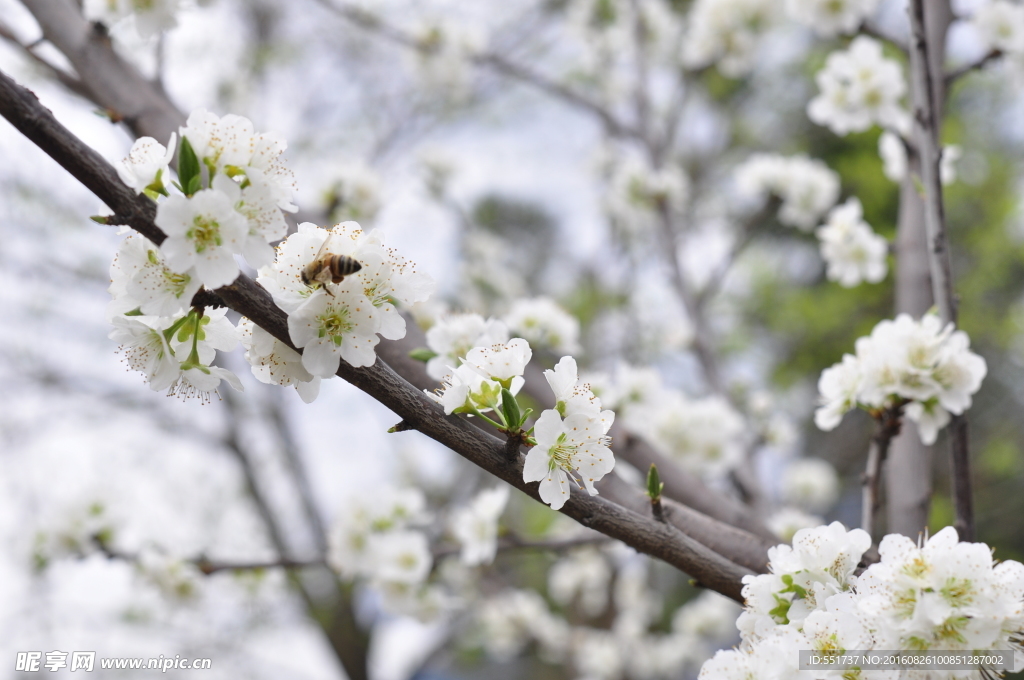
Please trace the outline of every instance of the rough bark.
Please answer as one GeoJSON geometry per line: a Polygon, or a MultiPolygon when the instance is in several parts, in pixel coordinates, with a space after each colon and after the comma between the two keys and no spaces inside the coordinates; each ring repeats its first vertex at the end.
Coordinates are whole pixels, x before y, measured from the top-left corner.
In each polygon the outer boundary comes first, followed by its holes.
{"type": "MultiPolygon", "coordinates": [[[[933,447],[923,445],[915,427],[905,427],[892,443],[885,471],[888,531],[914,537],[927,526],[932,490],[932,471],[933,447]]],[[[901,186],[899,218],[896,242],[895,313],[907,313],[919,319],[933,304],[923,201],[909,175],[919,174],[919,160],[911,154],[908,175],[901,186]]],[[[946,37],[952,14],[948,0],[929,0],[929,11],[926,18],[927,38],[934,47],[929,56],[933,73],[943,73],[946,37]]],[[[945,102],[945,83],[941,77],[932,81],[935,102],[945,102]]],[[[911,101],[916,105],[924,94],[911,84],[911,101]]]]}

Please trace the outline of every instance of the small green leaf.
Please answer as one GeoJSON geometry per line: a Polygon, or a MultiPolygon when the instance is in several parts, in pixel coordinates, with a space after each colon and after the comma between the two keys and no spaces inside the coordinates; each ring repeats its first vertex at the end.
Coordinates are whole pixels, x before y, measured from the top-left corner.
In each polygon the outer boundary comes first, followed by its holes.
{"type": "Polygon", "coordinates": [[[180,184],[187,196],[195,192],[191,187],[201,185],[201,169],[199,160],[187,137],[182,136],[179,151],[179,157],[178,172],[180,184]]]}
{"type": "Polygon", "coordinates": [[[435,357],[438,356],[436,352],[425,347],[420,347],[410,351],[408,355],[412,359],[423,362],[426,362],[435,357]]]}
{"type": "Polygon", "coordinates": [[[99,224],[103,224],[104,225],[109,224],[109,218],[112,216],[99,215],[90,216],[91,220],[99,224]]]}
{"type": "Polygon", "coordinates": [[[196,193],[202,188],[201,181],[201,176],[195,175],[187,185],[187,195],[191,196],[196,193]]]}
{"type": "Polygon", "coordinates": [[[505,418],[506,424],[511,428],[517,427],[521,420],[521,413],[517,402],[515,398],[508,389],[504,388],[501,390],[502,400],[502,408],[505,418]]]}
{"type": "Polygon", "coordinates": [[[647,478],[647,495],[653,500],[660,500],[664,484],[660,482],[660,477],[656,465],[651,463],[647,478]]]}

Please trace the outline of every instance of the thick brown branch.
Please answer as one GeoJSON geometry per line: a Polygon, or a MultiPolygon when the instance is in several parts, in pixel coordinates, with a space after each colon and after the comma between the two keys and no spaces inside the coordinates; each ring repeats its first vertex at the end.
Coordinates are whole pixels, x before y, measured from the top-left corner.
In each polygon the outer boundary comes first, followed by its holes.
{"type": "MultiPolygon", "coordinates": [[[[372,367],[356,369],[343,362],[337,374],[395,412],[404,421],[514,487],[539,500],[537,483],[523,483],[521,458],[516,464],[508,463],[503,442],[456,417],[446,417],[438,405],[398,375],[379,358],[372,367]]],[[[561,511],[579,523],[662,560],[689,574],[704,586],[741,601],[741,578],[750,572],[671,527],[638,514],[609,501],[574,492],[561,511]]],[[[161,242],[164,236],[151,221],[156,212],[150,200],[135,195],[121,184],[112,167],[57,122],[33,95],[0,73],[0,112],[117,212],[127,216],[131,225],[156,242],[161,242]]],[[[245,275],[214,292],[232,308],[255,322],[276,338],[292,347],[285,313],[276,306],[268,293],[245,275]]]]}

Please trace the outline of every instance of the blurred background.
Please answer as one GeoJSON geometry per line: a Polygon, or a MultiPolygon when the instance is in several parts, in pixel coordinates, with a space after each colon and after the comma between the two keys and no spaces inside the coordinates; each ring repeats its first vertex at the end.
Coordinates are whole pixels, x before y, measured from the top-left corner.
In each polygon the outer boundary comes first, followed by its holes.
{"type": "MultiPolygon", "coordinates": [[[[469,3],[437,0],[212,0],[172,3],[175,26],[147,38],[116,3],[86,2],[79,11],[108,27],[115,52],[157,86],[180,112],[236,113],[288,140],[287,162],[297,176],[299,217],[324,225],[355,219],[438,281],[434,298],[411,309],[409,348],[426,345],[421,334],[449,312],[499,318],[534,346],[534,363],[545,369],[571,353],[624,427],[716,491],[751,504],[780,538],[830,519],[859,524],[860,480],[872,422],[855,412],[831,433],[813,425],[818,376],[894,310],[894,277],[848,289],[828,279],[814,234],[779,220],[777,202],[738,190],[734,172],[756,152],[821,159],[839,178],[838,203],[856,195],[873,230],[894,239],[901,186],[885,173],[877,128],[840,137],[808,120],[806,108],[826,56],[849,43],[849,36],[821,37],[773,3],[719,3],[728,40],[695,55],[703,3],[684,0],[510,0],[469,3]],[[515,308],[524,299],[559,311],[515,308]]],[[[246,678],[689,678],[715,650],[735,643],[738,605],[690,586],[686,575],[609,541],[599,542],[556,513],[513,490],[500,521],[501,547],[492,565],[465,565],[450,525],[457,511],[497,482],[417,433],[386,434],[398,417],[341,380],[325,381],[315,403],[253,379],[240,350],[217,359],[240,376],[246,389],[202,404],[156,394],[121,360],[105,319],[110,263],[123,236],[88,219],[104,205],[4,121],[0,126],[0,377],[0,602],[0,662],[12,669],[17,651],[94,650],[100,657],[211,657],[211,671],[170,671],[167,677],[246,678]],[[355,513],[394,489],[417,489],[425,503],[419,516],[434,553],[428,587],[410,596],[329,571],[321,561],[355,513]],[[202,570],[212,564],[268,566],[285,557],[314,567],[202,570]]],[[[970,412],[979,538],[1004,559],[1024,558],[1021,407],[1024,402],[1024,224],[1020,217],[1022,61],[1008,57],[952,81],[941,140],[961,148],[946,203],[962,327],[988,364],[988,376],[970,412]]],[[[74,72],[65,54],[45,40],[30,2],[0,0],[0,69],[34,91],[58,119],[113,163],[127,156],[134,135],[58,75],[74,72]]],[[[986,49],[968,19],[983,2],[953,2],[947,58],[952,68],[981,59],[986,49]]],[[[929,525],[933,532],[951,523],[944,434],[938,437],[929,525]]],[[[871,26],[896,41],[907,32],[903,3],[885,0],[870,15],[871,26]]],[[[620,458],[618,478],[637,485],[645,473],[620,458]]],[[[96,671],[98,677],[130,677],[127,671],[96,671]]],[[[886,42],[886,57],[906,61],[886,42]]]]}

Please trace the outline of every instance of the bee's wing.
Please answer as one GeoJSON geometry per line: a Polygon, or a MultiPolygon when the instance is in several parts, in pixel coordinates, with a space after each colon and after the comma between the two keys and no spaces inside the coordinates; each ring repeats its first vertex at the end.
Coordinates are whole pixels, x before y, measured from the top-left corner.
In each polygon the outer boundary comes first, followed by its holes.
{"type": "Polygon", "coordinates": [[[327,236],[326,237],[316,255],[313,259],[313,262],[320,260],[324,255],[330,252],[329,247],[332,242],[335,235],[334,232],[328,230],[327,236]]]}

